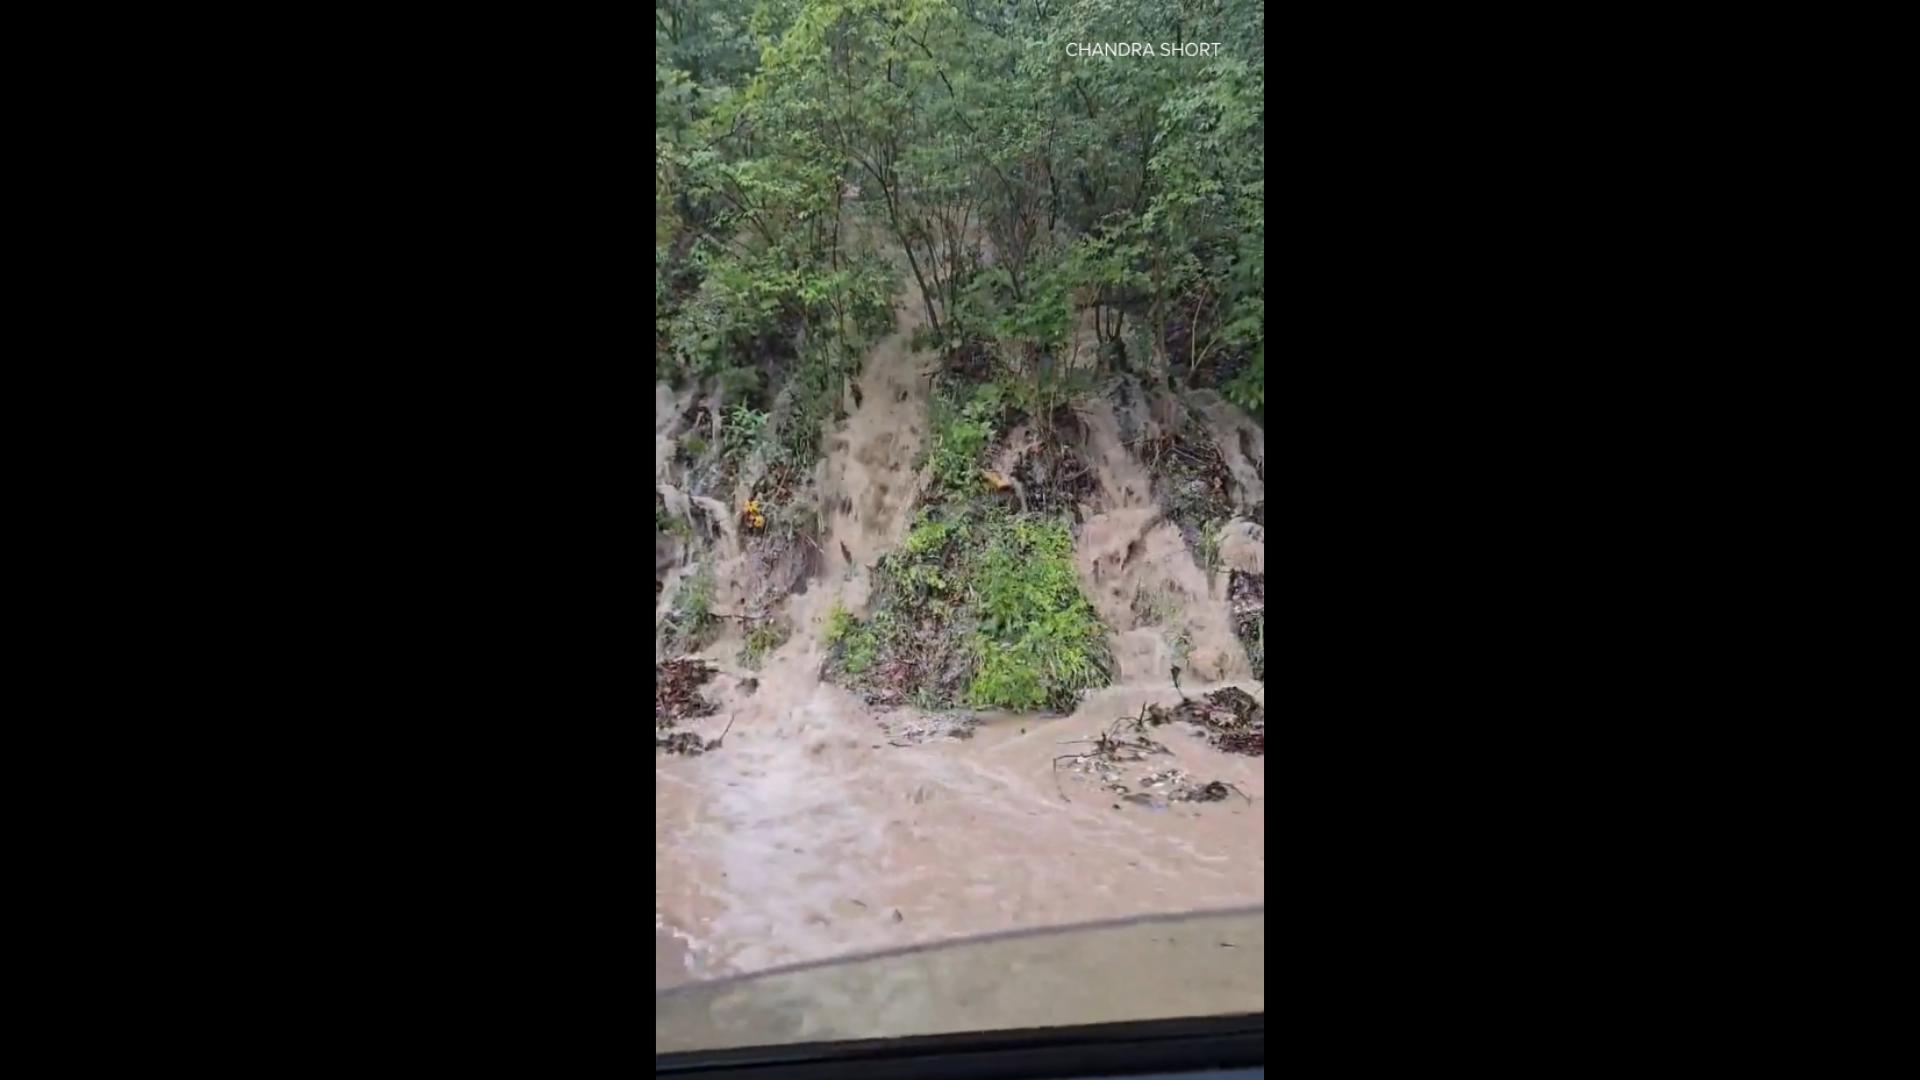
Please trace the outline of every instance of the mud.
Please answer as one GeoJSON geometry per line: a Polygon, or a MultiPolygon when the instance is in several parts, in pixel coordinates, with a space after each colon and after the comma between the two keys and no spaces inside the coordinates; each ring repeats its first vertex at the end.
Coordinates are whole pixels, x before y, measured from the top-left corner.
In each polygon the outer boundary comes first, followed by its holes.
{"type": "Polygon", "coordinates": [[[1079,408],[1089,442],[1082,455],[1094,466],[1099,493],[1088,506],[1075,550],[1083,589],[1116,636],[1115,651],[1119,684],[1170,685],[1170,669],[1177,665],[1192,673],[1193,681],[1208,682],[1252,677],[1251,667],[1213,582],[1192,556],[1179,531],[1154,502],[1148,470],[1123,446],[1113,411],[1105,401],[1093,401],[1079,408]],[[1150,626],[1135,609],[1135,600],[1144,592],[1162,595],[1179,615],[1173,626],[1150,626]]]}
{"type": "MultiPolygon", "coordinates": [[[[712,971],[747,972],[895,946],[953,939],[991,931],[1260,903],[1264,868],[1265,769],[1260,760],[1222,755],[1189,729],[1155,734],[1173,753],[1159,761],[1238,787],[1252,800],[1154,809],[1122,804],[1086,778],[1064,777],[1065,800],[1055,786],[1054,760],[1068,740],[1090,738],[1147,702],[1171,708],[1181,700],[1174,691],[1098,691],[1069,719],[1003,718],[986,723],[969,739],[889,747],[876,713],[842,690],[817,683],[803,699],[782,705],[766,687],[738,709],[723,752],[660,760],[656,767],[656,913],[712,971]]],[[[717,736],[725,714],[687,726],[717,736]]]]}

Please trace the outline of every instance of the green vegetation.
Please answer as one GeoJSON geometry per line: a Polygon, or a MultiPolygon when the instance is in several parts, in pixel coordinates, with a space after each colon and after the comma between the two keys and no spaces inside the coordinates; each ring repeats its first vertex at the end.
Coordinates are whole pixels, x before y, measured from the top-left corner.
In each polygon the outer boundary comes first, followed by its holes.
{"type": "Polygon", "coordinates": [[[1107,682],[1110,663],[1103,626],[1078,588],[1070,537],[1063,522],[976,506],[956,512],[923,510],[899,551],[882,559],[876,574],[874,615],[863,622],[836,608],[827,618],[828,672],[884,701],[918,699],[939,708],[964,705],[1018,709],[1070,709],[1081,690],[1107,682]]]}
{"type": "MultiPolygon", "coordinates": [[[[719,420],[718,435],[684,436],[682,451],[715,460],[682,488],[729,503],[740,487],[765,518],[749,517],[755,554],[817,532],[821,512],[810,501],[813,470],[871,344],[896,326],[895,300],[906,288],[919,323],[911,345],[938,353],[923,462],[932,477],[911,534],[876,570],[869,619],[831,612],[826,629],[830,672],[874,695],[931,703],[1058,709],[1108,677],[1104,632],[1077,586],[1064,512],[1096,482],[1075,449],[1075,398],[1128,385],[1157,409],[1183,387],[1209,387],[1256,414],[1264,407],[1264,4],[1258,0],[1077,0],[1017,4],[980,0],[656,0],[656,378],[679,387],[698,384],[694,407],[719,420]],[[1070,55],[1068,46],[1101,41],[1209,42],[1207,55],[1101,58],[1070,55]],[[1010,449],[1014,476],[989,480],[983,470],[1010,449]],[[1002,441],[1023,426],[1032,440],[1011,448],[1002,441]]],[[[1232,510],[1218,453],[1179,432],[1154,453],[1156,490],[1200,560],[1218,562],[1211,535],[1232,510]]],[[[676,597],[671,631],[682,642],[712,634],[710,566],[703,595],[692,578],[676,597]]]]}
{"type": "MultiPolygon", "coordinates": [[[[1068,0],[1040,5],[938,0],[656,0],[656,313],[663,327],[655,367],[670,381],[818,365],[830,381],[890,326],[896,274],[882,252],[897,252],[919,293],[924,343],[941,349],[951,370],[1010,379],[1043,426],[1079,371],[1128,367],[1153,386],[1208,385],[1253,412],[1264,408],[1264,4],[1259,0],[1068,0]],[[1116,59],[1069,55],[1069,45],[1095,41],[1218,42],[1206,55],[1116,59]]],[[[794,425],[781,439],[803,464],[817,441],[816,394],[793,395],[794,425]]],[[[757,388],[728,385],[728,400],[761,406],[757,388]]]]}
{"type": "Polygon", "coordinates": [[[946,401],[936,402],[928,456],[933,472],[932,485],[934,493],[945,499],[963,499],[979,491],[983,483],[981,472],[984,451],[994,438],[995,430],[988,418],[995,410],[990,398],[978,395],[962,409],[946,401]]]}
{"type": "Polygon", "coordinates": [[[720,371],[716,381],[722,400],[746,404],[764,399],[765,373],[755,368],[747,367],[733,367],[720,371]]]}
{"type": "Polygon", "coordinates": [[[759,668],[767,656],[790,637],[792,627],[785,619],[775,618],[758,623],[749,630],[739,657],[741,664],[751,669],[759,668]]]}
{"type": "Polygon", "coordinates": [[[719,620],[710,612],[715,593],[715,579],[711,562],[703,562],[681,584],[667,617],[664,629],[667,655],[674,656],[699,649],[713,639],[719,628],[719,620]]]}
{"type": "Polygon", "coordinates": [[[826,350],[814,350],[805,355],[789,375],[779,416],[775,452],[779,461],[796,470],[806,470],[819,457],[823,431],[834,417],[848,377],[854,370],[851,361],[834,361],[826,350]]]}
{"type": "Polygon", "coordinates": [[[756,411],[744,405],[737,405],[727,414],[723,427],[724,456],[737,461],[745,456],[757,443],[767,419],[767,413],[756,411]]]}
{"type": "Polygon", "coordinates": [[[855,620],[840,602],[836,600],[829,611],[823,633],[823,641],[830,646],[837,644],[844,639],[856,626],[855,620]]]}

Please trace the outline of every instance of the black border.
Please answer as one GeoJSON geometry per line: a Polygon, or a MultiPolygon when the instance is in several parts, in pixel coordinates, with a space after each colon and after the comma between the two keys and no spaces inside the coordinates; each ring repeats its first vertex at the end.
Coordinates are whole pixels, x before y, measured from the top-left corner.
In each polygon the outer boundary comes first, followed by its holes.
{"type": "Polygon", "coordinates": [[[1265,1019],[1262,1013],[1033,1029],[1005,1029],[996,1031],[677,1053],[655,1057],[657,1076],[760,1077],[791,1080],[898,1077],[1033,1080],[1038,1078],[1136,1075],[1149,1072],[1264,1067],[1265,1019]]]}

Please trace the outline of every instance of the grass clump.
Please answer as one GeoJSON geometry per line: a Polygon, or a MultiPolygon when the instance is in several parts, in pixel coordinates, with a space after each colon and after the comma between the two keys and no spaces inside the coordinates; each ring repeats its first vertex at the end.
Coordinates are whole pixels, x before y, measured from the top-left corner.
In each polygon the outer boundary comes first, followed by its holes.
{"type": "Polygon", "coordinates": [[[665,642],[667,655],[677,655],[698,649],[713,639],[719,627],[719,620],[710,612],[715,593],[715,578],[711,563],[703,562],[681,585],[675,596],[674,603],[665,620],[665,642]]]}
{"type": "Polygon", "coordinates": [[[1199,534],[1197,555],[1201,566],[1211,575],[1217,570],[1220,564],[1220,533],[1226,522],[1220,519],[1210,518],[1202,523],[1199,534]]]}
{"type": "Polygon", "coordinates": [[[760,623],[748,631],[739,659],[743,666],[757,670],[767,657],[791,636],[791,625],[785,619],[772,619],[760,623]]]}
{"type": "Polygon", "coordinates": [[[840,642],[855,628],[856,623],[852,616],[837,599],[828,612],[822,637],[825,643],[831,646],[840,642]]]}
{"type": "Polygon", "coordinates": [[[723,429],[724,457],[737,462],[744,458],[753,448],[759,439],[768,417],[767,413],[754,410],[744,405],[737,405],[727,414],[723,429]]]}
{"type": "Polygon", "coordinates": [[[900,549],[882,560],[876,569],[874,616],[860,621],[838,609],[828,617],[828,675],[866,692],[874,701],[917,701],[938,709],[959,705],[1026,710],[1043,708],[1070,709],[1081,690],[1108,682],[1110,662],[1104,627],[1079,589],[1068,532],[1063,522],[991,508],[975,508],[940,517],[924,509],[900,549]]]}

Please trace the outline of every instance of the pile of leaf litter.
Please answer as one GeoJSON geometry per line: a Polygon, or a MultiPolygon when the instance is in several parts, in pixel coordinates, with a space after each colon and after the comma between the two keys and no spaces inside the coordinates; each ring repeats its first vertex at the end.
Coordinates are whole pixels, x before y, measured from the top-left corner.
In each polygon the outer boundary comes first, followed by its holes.
{"type": "Polygon", "coordinates": [[[1234,686],[1207,693],[1201,698],[1184,698],[1178,705],[1168,708],[1156,705],[1144,705],[1139,717],[1127,720],[1137,730],[1144,730],[1171,722],[1183,722],[1200,728],[1211,745],[1225,752],[1254,756],[1264,756],[1264,708],[1249,694],[1234,686]]]}
{"type": "Polygon", "coordinates": [[[704,741],[692,732],[675,730],[679,721],[710,715],[716,711],[715,705],[699,692],[699,688],[714,676],[716,669],[696,659],[676,659],[656,665],[656,751],[693,755],[718,748],[725,736],[704,741]]]}

